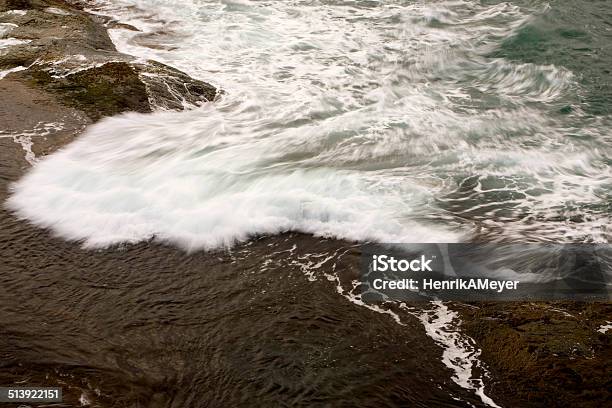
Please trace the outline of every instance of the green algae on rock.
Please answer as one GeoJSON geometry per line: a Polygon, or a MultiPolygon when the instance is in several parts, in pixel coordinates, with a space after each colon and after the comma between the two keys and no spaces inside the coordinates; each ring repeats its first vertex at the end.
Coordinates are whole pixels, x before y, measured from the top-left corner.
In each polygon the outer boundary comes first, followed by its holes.
{"type": "Polygon", "coordinates": [[[490,384],[492,397],[497,400],[504,401],[513,406],[565,406],[600,407],[601,401],[610,400],[609,375],[612,365],[612,357],[610,345],[610,336],[596,331],[599,326],[609,318],[612,308],[611,303],[553,302],[485,302],[471,305],[455,304],[462,317],[462,330],[476,341],[482,352],[481,358],[488,366],[495,380],[490,384]]]}
{"type": "Polygon", "coordinates": [[[54,95],[65,105],[85,112],[90,119],[94,120],[128,111],[147,113],[155,109],[180,110],[196,106],[201,103],[213,100],[218,92],[215,88],[176,69],[155,61],[138,62],[131,56],[117,52],[108,34],[106,26],[116,26],[120,24],[109,19],[85,13],[73,4],[57,0],[2,0],[0,6],[0,23],[9,23],[15,26],[10,32],[10,37],[27,42],[10,47],[0,54],[0,69],[7,70],[22,67],[22,71],[9,74],[15,79],[54,95]],[[24,13],[6,13],[7,10],[28,10],[24,13]]]}

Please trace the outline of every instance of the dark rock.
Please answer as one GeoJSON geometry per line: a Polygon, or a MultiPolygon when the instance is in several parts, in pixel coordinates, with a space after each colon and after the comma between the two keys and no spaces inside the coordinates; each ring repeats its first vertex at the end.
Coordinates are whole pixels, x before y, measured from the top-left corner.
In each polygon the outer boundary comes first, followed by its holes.
{"type": "Polygon", "coordinates": [[[23,45],[11,46],[10,51],[0,55],[0,70],[8,69],[19,66],[27,67],[34,63],[39,56],[41,52],[36,46],[33,46],[29,45],[23,45]]]}
{"type": "MultiPolygon", "coordinates": [[[[26,15],[12,14],[0,15],[0,22],[12,23],[18,25],[9,33],[12,37],[30,42],[10,47],[0,55],[0,69],[9,69],[20,66],[28,68],[24,71],[10,74],[13,78],[24,80],[28,84],[57,96],[64,105],[84,111],[93,120],[127,111],[150,112],[154,109],[180,110],[214,99],[217,91],[213,86],[193,78],[178,70],[157,62],[135,63],[133,57],[116,51],[105,26],[120,26],[114,19],[88,14],[66,2],[58,0],[0,0],[0,10],[17,9],[28,9],[26,15]],[[45,11],[49,7],[59,8],[67,12],[61,14],[45,11]]],[[[136,29],[128,25],[127,29],[136,29]]]]}
{"type": "Polygon", "coordinates": [[[82,9],[78,1],[50,0],[0,0],[0,12],[10,10],[39,10],[48,7],[55,7],[65,9],[82,9]]]}
{"type": "Polygon", "coordinates": [[[11,30],[10,36],[18,39],[31,40],[30,46],[37,47],[44,50],[44,54],[54,54],[59,56],[72,53],[79,49],[81,54],[90,54],[97,51],[116,51],[105,27],[96,22],[95,17],[76,10],[71,10],[69,15],[50,14],[43,10],[30,10],[24,15],[7,15],[0,17],[0,22],[10,22],[19,26],[11,30]]]}
{"type": "Polygon", "coordinates": [[[140,79],[137,71],[130,64],[123,62],[110,62],[101,66],[88,69],[63,77],[53,77],[46,71],[35,67],[19,73],[21,77],[26,79],[31,84],[59,96],[65,105],[76,108],[85,112],[94,121],[106,116],[110,116],[127,111],[133,111],[146,113],[151,111],[146,88],[144,84],[140,79]]]}
{"type": "Polygon", "coordinates": [[[602,401],[610,400],[609,374],[612,367],[612,359],[609,336],[602,336],[597,331],[598,327],[609,319],[612,308],[610,303],[597,303],[589,304],[576,302],[552,303],[505,302],[501,303],[478,303],[476,308],[456,306],[462,317],[462,331],[474,339],[482,352],[481,358],[488,366],[494,379],[489,396],[507,406],[557,407],[561,406],[600,407],[602,401]]]}
{"type": "Polygon", "coordinates": [[[175,110],[179,110],[184,109],[186,105],[196,106],[207,101],[213,101],[216,95],[217,91],[215,87],[202,81],[197,80],[178,70],[160,63],[153,61],[149,61],[148,64],[139,64],[135,66],[139,71],[141,80],[146,84],[150,99],[151,104],[156,108],[175,110]]]}
{"type": "Polygon", "coordinates": [[[31,8],[31,1],[27,0],[0,0],[0,11],[12,10],[19,9],[27,9],[31,8]]]}

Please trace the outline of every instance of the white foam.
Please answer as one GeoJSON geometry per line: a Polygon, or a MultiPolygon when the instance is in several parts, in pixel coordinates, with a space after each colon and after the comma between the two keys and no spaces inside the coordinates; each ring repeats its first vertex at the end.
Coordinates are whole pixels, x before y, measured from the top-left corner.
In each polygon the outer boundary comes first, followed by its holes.
{"type": "Polygon", "coordinates": [[[47,7],[46,9],[45,7],[45,12],[52,14],[66,16],[71,15],[73,14],[63,9],[52,7],[47,7]]]}
{"type": "Polygon", "coordinates": [[[32,167],[38,163],[38,159],[32,149],[34,143],[33,138],[46,137],[64,129],[64,122],[39,122],[32,128],[23,130],[19,132],[13,132],[0,129],[0,138],[12,138],[15,143],[19,144],[24,152],[24,158],[32,167]]]}
{"type": "MultiPolygon", "coordinates": [[[[481,350],[477,347],[473,339],[461,332],[461,321],[458,314],[441,301],[430,301],[431,308],[425,310],[408,306],[404,303],[389,301],[380,305],[364,302],[358,289],[362,283],[356,280],[352,281],[350,289],[343,288],[334,263],[331,267],[327,266],[322,273],[329,281],[335,282],[337,292],[349,301],[354,304],[391,317],[398,325],[406,326],[399,314],[391,309],[395,306],[420,320],[428,336],[436,342],[443,350],[442,363],[454,372],[453,381],[462,388],[473,391],[486,406],[501,408],[485,392],[485,380],[489,375],[488,371],[480,359],[481,350]]],[[[301,268],[310,281],[316,280],[316,273],[321,265],[310,262],[301,268]]],[[[331,258],[336,261],[340,260],[349,250],[345,249],[343,253],[335,252],[331,258]]],[[[320,254],[324,264],[329,261],[324,255],[320,254]]]]}
{"type": "Polygon", "coordinates": [[[84,240],[89,247],[104,246],[120,242],[134,242],[154,237],[175,243],[187,249],[211,248],[247,239],[250,235],[295,230],[352,239],[407,240],[429,241],[435,239],[456,240],[450,232],[409,222],[394,221],[393,215],[381,216],[386,212],[392,213],[401,208],[408,214],[412,203],[423,199],[418,187],[412,189],[404,184],[400,190],[381,197],[356,174],[348,171],[341,172],[328,168],[302,169],[267,165],[276,154],[274,140],[246,140],[240,143],[232,133],[221,132],[228,123],[211,121],[212,107],[182,114],[167,114],[155,128],[150,128],[149,118],[143,115],[130,114],[106,120],[90,128],[80,139],[63,150],[45,159],[16,186],[8,204],[21,215],[42,226],[52,227],[66,239],[84,240]],[[177,131],[177,124],[198,122],[198,117],[206,123],[209,133],[204,137],[185,126],[185,132],[177,131]],[[130,133],[129,141],[117,136],[130,133]]]}
{"type": "Polygon", "coordinates": [[[91,405],[91,401],[87,395],[85,392],[81,393],[79,400],[80,405],[83,406],[89,406],[91,405]]]}
{"type": "Polygon", "coordinates": [[[31,136],[27,135],[16,135],[12,138],[16,143],[20,144],[22,148],[25,153],[25,158],[28,163],[32,166],[36,164],[37,160],[35,155],[32,150],[33,143],[31,136]]]}
{"type": "Polygon", "coordinates": [[[16,66],[18,67],[11,68],[7,70],[0,70],[0,79],[2,79],[11,73],[16,72],[22,71],[27,69],[26,67],[20,66],[16,66]]]}
{"type": "Polygon", "coordinates": [[[78,54],[76,55],[70,55],[60,59],[45,61],[47,60],[40,59],[35,63],[41,66],[55,78],[62,78],[81,72],[100,67],[113,62],[124,62],[120,60],[109,60],[105,58],[99,61],[89,60],[83,55],[78,54]]]}
{"type": "Polygon", "coordinates": [[[612,322],[606,322],[606,324],[599,327],[597,331],[600,333],[605,334],[610,330],[612,329],[612,322]]]}
{"type": "Polygon", "coordinates": [[[423,324],[428,335],[443,348],[442,363],[454,371],[453,381],[463,388],[473,390],[487,406],[500,408],[485,392],[483,378],[475,375],[474,368],[486,374],[486,370],[479,359],[481,351],[476,347],[473,340],[460,332],[460,321],[458,313],[450,309],[442,301],[433,301],[431,310],[421,312],[418,316],[423,324]]]}
{"type": "Polygon", "coordinates": [[[0,39],[0,49],[6,48],[18,45],[26,44],[32,41],[30,40],[25,40],[13,38],[3,38],[5,39],[0,39]]]}
{"type": "Polygon", "coordinates": [[[150,115],[129,114],[103,121],[89,129],[81,139],[43,161],[15,186],[9,204],[18,214],[65,237],[93,247],[157,238],[191,249],[230,245],[254,235],[292,230],[356,240],[453,242],[481,228],[497,229],[514,238],[606,240],[606,213],[597,209],[579,226],[568,227],[562,215],[569,204],[596,209],[611,176],[605,164],[611,148],[604,144],[608,122],[574,127],[548,115],[549,105],[574,98],[575,81],[571,73],[557,67],[515,63],[486,56],[530,18],[523,10],[506,3],[488,7],[475,1],[397,4],[391,1],[337,6],[316,2],[305,6],[283,2],[184,2],[179,9],[171,0],[143,1],[121,0],[97,9],[139,28],[139,32],[123,29],[110,30],[118,49],[146,60],[150,58],[174,65],[198,78],[211,81],[227,91],[219,101],[186,113],[160,112],[150,115]],[[503,205],[506,212],[500,215],[492,210],[487,189],[474,190],[474,203],[450,212],[438,204],[452,206],[471,197],[452,198],[462,179],[475,176],[484,183],[488,177],[510,179],[500,192],[516,196],[503,205]],[[593,137],[599,145],[588,147],[581,140],[593,137]],[[531,188],[539,188],[545,193],[528,195],[531,188]],[[144,47],[153,38],[160,47],[144,47]],[[431,26],[434,20],[443,21],[444,27],[431,26]]]}
{"type": "Polygon", "coordinates": [[[9,10],[4,13],[9,14],[22,16],[27,14],[27,10],[23,10],[15,9],[13,10],[9,10]]]}
{"type": "Polygon", "coordinates": [[[11,23],[0,23],[0,37],[4,36],[15,28],[19,26],[18,25],[11,23]]]}

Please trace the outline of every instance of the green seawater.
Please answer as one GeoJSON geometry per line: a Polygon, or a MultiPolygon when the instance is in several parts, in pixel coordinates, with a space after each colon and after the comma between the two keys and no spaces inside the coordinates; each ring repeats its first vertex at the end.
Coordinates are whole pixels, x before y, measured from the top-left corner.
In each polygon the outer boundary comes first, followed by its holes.
{"type": "MultiPolygon", "coordinates": [[[[538,64],[547,64],[565,67],[575,73],[583,91],[579,94],[576,102],[587,112],[593,115],[609,115],[612,111],[612,2],[608,0],[552,0],[547,2],[539,1],[515,1],[511,3],[530,9],[539,9],[528,22],[520,27],[514,35],[503,42],[500,48],[491,54],[492,57],[501,57],[514,61],[538,64]]],[[[561,108],[558,112],[566,114],[572,112],[572,106],[568,105],[561,108]]],[[[484,1],[493,4],[500,3],[484,1]]]]}

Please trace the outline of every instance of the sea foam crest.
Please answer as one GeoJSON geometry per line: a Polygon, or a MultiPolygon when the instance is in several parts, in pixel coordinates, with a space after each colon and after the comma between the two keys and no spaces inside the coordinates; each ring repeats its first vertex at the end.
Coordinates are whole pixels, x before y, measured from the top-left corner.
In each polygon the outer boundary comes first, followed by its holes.
{"type": "Polygon", "coordinates": [[[170,0],[143,1],[121,0],[98,9],[142,30],[110,29],[118,50],[165,62],[225,89],[221,99],[192,111],[121,115],[95,124],[73,144],[42,160],[14,188],[8,204],[17,214],[64,237],[96,247],[155,238],[193,249],[229,245],[254,235],[293,230],[348,239],[415,242],[451,242],[478,228],[524,236],[554,239],[566,236],[564,212],[569,200],[594,213],[588,225],[600,226],[604,219],[598,204],[610,173],[604,167],[610,146],[585,146],[591,131],[605,132],[609,125],[586,128],[576,112],[565,119],[550,115],[552,105],[560,108],[573,102],[576,84],[571,73],[561,67],[520,64],[488,55],[530,18],[523,10],[507,3],[489,6],[473,1],[399,4],[391,1],[342,3],[324,2],[185,2],[180,9],[170,0]]]}
{"type": "MultiPolygon", "coordinates": [[[[286,169],[283,165],[253,168],[266,158],[265,147],[253,144],[251,149],[233,146],[212,134],[204,136],[199,144],[189,138],[189,129],[181,131],[181,121],[176,114],[159,114],[157,126],[152,126],[146,115],[128,114],[105,120],[89,128],[81,138],[64,149],[42,160],[15,186],[7,204],[21,216],[43,227],[49,227],[66,239],[83,241],[87,247],[102,247],[121,242],[135,242],[152,238],[175,243],[186,249],[209,248],[232,244],[255,234],[271,234],[291,230],[358,240],[407,241],[456,240],[457,236],[450,231],[397,220],[398,207],[410,212],[409,196],[398,194],[378,194],[357,174],[325,168],[286,169]]],[[[212,107],[182,114],[193,119],[212,107]]],[[[412,193],[416,198],[423,194],[416,187],[412,193]]]]}

